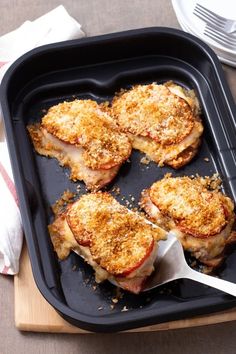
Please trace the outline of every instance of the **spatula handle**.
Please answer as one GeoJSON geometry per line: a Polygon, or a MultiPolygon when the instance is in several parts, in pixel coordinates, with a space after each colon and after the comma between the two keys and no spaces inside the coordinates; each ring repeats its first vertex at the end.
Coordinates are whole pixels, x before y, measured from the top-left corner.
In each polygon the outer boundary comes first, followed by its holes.
{"type": "Polygon", "coordinates": [[[224,280],[208,275],[201,273],[191,269],[189,269],[188,273],[187,271],[184,277],[195,281],[199,282],[217,289],[231,295],[236,296],[236,284],[228,281],[224,280]]]}

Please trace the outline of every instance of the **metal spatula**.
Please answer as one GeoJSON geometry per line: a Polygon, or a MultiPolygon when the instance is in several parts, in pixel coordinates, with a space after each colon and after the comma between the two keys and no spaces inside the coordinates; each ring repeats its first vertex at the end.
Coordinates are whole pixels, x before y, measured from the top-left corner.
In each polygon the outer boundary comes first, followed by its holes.
{"type": "Polygon", "coordinates": [[[185,278],[193,280],[207,285],[220,290],[231,295],[236,296],[236,284],[211,276],[201,273],[190,268],[186,262],[182,246],[174,234],[170,232],[167,237],[167,240],[159,242],[159,246],[157,258],[155,266],[155,270],[153,274],[147,281],[143,290],[143,291],[147,291],[160,286],[173,280],[185,278]]]}

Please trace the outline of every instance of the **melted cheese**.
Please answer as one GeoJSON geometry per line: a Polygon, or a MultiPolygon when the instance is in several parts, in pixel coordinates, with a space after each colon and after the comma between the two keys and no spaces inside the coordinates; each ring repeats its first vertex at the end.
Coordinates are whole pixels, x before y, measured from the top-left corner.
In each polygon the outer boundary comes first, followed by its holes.
{"type": "Polygon", "coordinates": [[[59,214],[55,219],[53,223],[49,225],[48,229],[49,229],[50,236],[54,247],[54,249],[57,254],[58,258],[62,260],[66,258],[69,254],[71,250],[72,250],[83,258],[88,264],[92,266],[95,271],[95,279],[98,283],[103,281],[109,278],[109,275],[107,271],[103,269],[93,260],[89,247],[85,247],[78,244],[67,222],[65,214],[59,214]]]}
{"type": "Polygon", "coordinates": [[[161,166],[171,163],[171,161],[177,158],[182,153],[192,145],[194,145],[197,141],[197,146],[200,136],[202,135],[203,129],[201,122],[196,121],[192,130],[190,134],[184,139],[180,143],[176,144],[162,145],[158,143],[150,138],[141,136],[129,135],[132,141],[133,148],[137,149],[146,154],[152,160],[156,162],[161,166]]]}
{"type": "MultiPolygon", "coordinates": [[[[143,191],[140,203],[142,207],[154,223],[168,231],[174,232],[180,241],[184,249],[190,253],[201,262],[212,267],[217,266],[222,260],[222,256],[226,246],[230,243],[235,241],[235,234],[232,230],[235,218],[232,201],[227,197],[221,194],[221,200],[223,200],[225,209],[227,212],[227,225],[217,233],[208,237],[196,237],[180,229],[176,220],[160,210],[156,204],[154,204],[150,197],[150,190],[143,191]]],[[[184,209],[183,195],[180,195],[177,199],[173,198],[176,203],[176,207],[177,213],[184,209]]],[[[166,189],[163,190],[164,203],[168,203],[168,199],[170,203],[169,205],[173,207],[171,195],[166,195],[166,189]]],[[[184,213],[192,213],[192,205],[187,205],[184,213]]],[[[205,186],[203,178],[199,178],[203,186],[205,186]]],[[[206,220],[202,222],[206,225],[206,220]]],[[[158,197],[161,198],[160,194],[158,197]]]]}
{"type": "Polygon", "coordinates": [[[120,166],[116,166],[110,169],[106,170],[94,170],[86,166],[84,162],[83,155],[84,151],[82,147],[78,147],[64,142],[49,133],[39,125],[33,125],[28,127],[29,132],[33,142],[35,150],[40,154],[46,156],[51,157],[55,157],[59,161],[60,165],[68,167],[71,169],[71,173],[70,178],[74,181],[80,180],[84,181],[87,187],[92,190],[97,190],[99,189],[111,181],[116,175],[118,171],[120,166]]]}

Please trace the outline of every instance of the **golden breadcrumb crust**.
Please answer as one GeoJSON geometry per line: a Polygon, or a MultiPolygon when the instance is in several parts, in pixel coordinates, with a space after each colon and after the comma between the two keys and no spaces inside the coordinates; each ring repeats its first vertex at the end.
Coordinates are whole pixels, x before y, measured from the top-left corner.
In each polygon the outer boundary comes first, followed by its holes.
{"type": "Polygon", "coordinates": [[[196,154],[201,141],[201,137],[203,130],[203,126],[199,116],[200,112],[199,103],[193,90],[186,90],[170,81],[162,85],[158,85],[154,83],[147,85],[137,85],[128,91],[122,90],[114,97],[112,104],[112,113],[123,131],[128,133],[131,140],[133,148],[137,149],[144,153],[152,160],[159,164],[159,166],[168,165],[177,169],[188,163],[196,154]]]}
{"type": "Polygon", "coordinates": [[[47,131],[63,141],[79,147],[82,146],[84,150],[83,157],[85,165],[93,169],[110,169],[111,167],[119,165],[127,159],[131,153],[132,147],[126,134],[121,132],[118,127],[108,113],[104,105],[100,105],[96,102],[91,100],[75,100],[73,101],[60,103],[50,108],[47,113],[42,119],[42,125],[47,131]]]}
{"type": "Polygon", "coordinates": [[[204,181],[202,178],[178,177],[175,178],[167,176],[161,180],[158,181],[151,186],[149,194],[152,201],[164,215],[168,216],[173,219],[178,228],[185,233],[198,237],[208,237],[219,233],[228,223],[228,216],[232,214],[233,210],[233,204],[231,200],[220,192],[216,190],[208,190],[204,181]]]}
{"type": "Polygon", "coordinates": [[[108,272],[117,276],[124,276],[131,272],[142,264],[152,251],[155,241],[165,238],[165,231],[150,224],[144,218],[121,205],[108,193],[98,193],[85,194],[77,201],[69,207],[67,214],[67,221],[78,243],[82,245],[89,245],[90,251],[94,260],[103,268],[107,270],[108,272]]]}
{"type": "Polygon", "coordinates": [[[119,94],[113,99],[112,108],[119,124],[124,131],[130,132],[136,135],[149,136],[156,141],[162,144],[175,144],[183,140],[192,130],[194,123],[194,116],[191,108],[187,102],[182,98],[173,93],[164,85],[158,85],[153,83],[148,85],[140,85],[134,86],[131,90],[125,91],[119,94]]]}
{"type": "MultiPolygon", "coordinates": [[[[203,128],[199,115],[199,104],[194,91],[186,90],[170,81],[162,85],[153,84],[147,85],[138,85],[127,91],[122,91],[114,97],[112,107],[109,107],[107,103],[99,104],[92,100],[78,100],[60,103],[50,108],[42,120],[41,131],[45,130],[60,141],[76,147],[82,148],[82,159],[85,166],[94,170],[107,170],[120,165],[130,156],[132,147],[143,152],[152,160],[159,164],[159,166],[168,165],[176,169],[181,167],[188,163],[196,154],[200,145],[203,128]]],[[[62,165],[68,165],[68,162],[64,163],[65,159],[61,152],[55,150],[51,154],[47,152],[46,156],[54,156],[62,161],[62,165]]],[[[78,179],[76,175],[77,169],[74,165],[72,175],[74,180],[78,179]]],[[[31,133],[31,137],[35,139],[34,145],[38,145],[36,141],[36,135],[31,133]]],[[[37,151],[44,154],[42,148],[37,151]]]]}

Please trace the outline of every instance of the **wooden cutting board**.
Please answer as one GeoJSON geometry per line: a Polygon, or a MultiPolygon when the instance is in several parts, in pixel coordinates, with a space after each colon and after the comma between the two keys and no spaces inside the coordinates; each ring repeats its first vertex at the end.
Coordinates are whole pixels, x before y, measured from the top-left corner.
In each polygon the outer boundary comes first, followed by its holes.
{"type": "MultiPolygon", "coordinates": [[[[71,325],[61,318],[57,313],[47,302],[40,293],[35,284],[32,273],[26,246],[24,246],[21,258],[20,269],[19,274],[15,276],[14,280],[15,300],[15,324],[18,329],[24,331],[47,332],[74,333],[89,333],[81,329],[71,325]]],[[[190,327],[199,326],[218,323],[236,320],[236,308],[221,312],[220,312],[205,316],[199,316],[188,319],[169,322],[131,330],[128,332],[136,332],[153,331],[166,330],[190,327]]]]}

